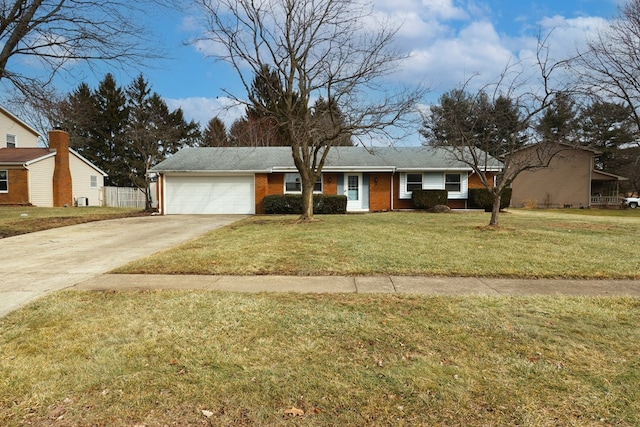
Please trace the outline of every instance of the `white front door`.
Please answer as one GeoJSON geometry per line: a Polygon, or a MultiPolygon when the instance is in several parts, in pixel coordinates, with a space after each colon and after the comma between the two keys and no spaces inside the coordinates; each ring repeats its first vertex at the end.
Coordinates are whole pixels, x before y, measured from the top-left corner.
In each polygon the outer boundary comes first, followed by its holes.
{"type": "Polygon", "coordinates": [[[352,173],[354,174],[345,174],[345,194],[347,197],[347,211],[357,211],[362,210],[362,174],[352,173]]]}

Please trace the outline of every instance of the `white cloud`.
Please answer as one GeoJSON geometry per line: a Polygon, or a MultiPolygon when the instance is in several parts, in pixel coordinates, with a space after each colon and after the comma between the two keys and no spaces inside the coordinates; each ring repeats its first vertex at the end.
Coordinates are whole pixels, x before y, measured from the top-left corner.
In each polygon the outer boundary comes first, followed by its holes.
{"type": "Polygon", "coordinates": [[[244,115],[244,108],[229,98],[225,97],[213,98],[195,97],[190,98],[176,99],[164,98],[170,110],[174,110],[178,108],[182,108],[184,115],[187,120],[194,120],[199,123],[203,129],[213,117],[219,117],[225,124],[229,128],[234,121],[244,115]]]}
{"type": "MultiPolygon", "coordinates": [[[[434,92],[443,92],[460,85],[474,75],[478,85],[495,81],[507,65],[519,61],[525,62],[535,56],[538,34],[549,35],[550,61],[565,59],[574,56],[577,50],[583,48],[588,38],[593,36],[598,28],[607,23],[605,18],[584,16],[575,18],[560,16],[536,16],[535,10],[525,15],[519,11],[515,14],[524,18],[502,24],[498,21],[502,11],[493,10],[490,3],[480,0],[379,0],[373,0],[374,14],[364,23],[378,28],[383,22],[400,28],[397,35],[397,46],[410,55],[393,79],[404,84],[425,84],[433,88],[434,92]]],[[[215,54],[217,47],[207,43],[196,46],[202,53],[215,54]]]]}
{"type": "Polygon", "coordinates": [[[425,8],[427,13],[434,15],[438,18],[446,20],[461,19],[467,19],[468,15],[466,11],[460,7],[458,7],[453,4],[453,0],[422,0],[422,4],[425,8]]]}
{"type": "Polygon", "coordinates": [[[404,81],[425,82],[438,90],[448,90],[463,83],[472,76],[477,74],[492,79],[497,76],[507,64],[513,55],[511,51],[505,47],[492,25],[487,22],[473,22],[468,26],[462,29],[455,37],[447,38],[441,38],[424,47],[414,49],[406,62],[401,74],[404,81]]]}
{"type": "Polygon", "coordinates": [[[549,45],[551,49],[556,55],[566,57],[573,56],[579,50],[584,51],[587,41],[594,38],[599,30],[603,29],[607,24],[608,21],[603,18],[593,17],[583,17],[568,19],[562,16],[544,17],[539,23],[542,30],[550,34],[549,39],[549,45]]]}
{"type": "MultiPolygon", "coordinates": [[[[508,34],[497,29],[487,18],[492,13],[479,3],[468,2],[464,10],[449,0],[424,0],[422,7],[409,12],[388,12],[389,16],[404,17],[405,27],[398,33],[399,45],[408,50],[410,55],[396,77],[401,81],[429,85],[437,94],[460,85],[473,76],[478,85],[496,80],[507,65],[519,61],[526,62],[535,56],[539,34],[549,34],[548,41],[551,62],[573,57],[579,49],[583,50],[588,39],[594,36],[597,30],[607,23],[607,19],[596,17],[567,18],[563,16],[552,16],[539,19],[535,28],[523,23],[520,32],[508,34]]],[[[409,3],[416,4],[410,0],[399,0],[401,6],[409,3]]]]}

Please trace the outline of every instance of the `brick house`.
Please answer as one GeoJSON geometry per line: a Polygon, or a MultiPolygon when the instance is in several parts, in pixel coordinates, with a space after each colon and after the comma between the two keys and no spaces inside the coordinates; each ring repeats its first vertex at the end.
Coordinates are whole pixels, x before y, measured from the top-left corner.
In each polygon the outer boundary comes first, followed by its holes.
{"type": "MultiPolygon", "coordinates": [[[[301,193],[300,177],[294,165],[290,147],[190,147],[180,151],[151,169],[157,176],[159,209],[162,214],[263,214],[262,201],[266,195],[301,193]]],[[[412,189],[448,189],[448,205],[452,208],[467,208],[469,188],[482,188],[480,181],[469,166],[451,158],[445,150],[430,147],[366,148],[358,147],[331,147],[321,178],[316,184],[315,192],[330,195],[346,195],[348,199],[347,210],[351,212],[368,212],[410,209],[414,207],[411,199],[412,189]]],[[[489,170],[498,171],[503,165],[498,161],[493,159],[489,170]]]]}
{"type": "Polygon", "coordinates": [[[69,138],[66,132],[54,130],[49,133],[49,148],[39,147],[38,140],[39,134],[26,124],[0,106],[0,169],[0,205],[32,205],[44,207],[56,207],[71,206],[75,204],[97,206],[102,204],[102,190],[106,174],[75,151],[69,148],[69,138]]]}

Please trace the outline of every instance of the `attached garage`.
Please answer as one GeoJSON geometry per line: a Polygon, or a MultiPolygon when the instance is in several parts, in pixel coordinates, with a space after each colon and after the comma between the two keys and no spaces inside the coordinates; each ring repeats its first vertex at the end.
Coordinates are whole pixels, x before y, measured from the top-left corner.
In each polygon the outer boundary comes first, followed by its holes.
{"type": "Polygon", "coordinates": [[[165,209],[165,214],[255,214],[254,175],[230,176],[179,176],[165,175],[165,198],[166,202],[165,209]]]}

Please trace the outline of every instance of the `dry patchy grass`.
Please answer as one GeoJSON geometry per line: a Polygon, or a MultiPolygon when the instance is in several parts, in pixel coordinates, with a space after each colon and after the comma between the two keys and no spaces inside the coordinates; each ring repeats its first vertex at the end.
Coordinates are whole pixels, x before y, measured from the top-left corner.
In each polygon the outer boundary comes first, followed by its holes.
{"type": "Polygon", "coordinates": [[[77,208],[73,207],[69,208],[44,208],[32,207],[0,206],[0,238],[8,237],[37,231],[94,221],[143,215],[144,213],[140,209],[88,207],[77,208]]]}
{"type": "Polygon", "coordinates": [[[489,214],[479,213],[430,214],[422,213],[385,213],[362,215],[322,216],[322,221],[298,224],[293,217],[254,217],[228,227],[214,231],[198,239],[150,258],[135,262],[117,271],[129,273],[257,275],[261,274],[308,275],[432,275],[455,276],[575,278],[640,278],[640,257],[637,247],[637,237],[640,232],[640,217],[585,216],[557,211],[543,212],[522,210],[501,215],[501,225],[498,229],[486,227],[489,214]]]}
{"type": "Polygon", "coordinates": [[[549,426],[634,426],[640,418],[640,304],[638,299],[439,297],[360,295],[241,294],[167,291],[136,293],[96,293],[62,292],[45,298],[0,320],[0,424],[5,426],[186,425],[264,426],[293,425],[319,426],[336,425],[476,426],[497,425],[549,426]],[[286,415],[291,408],[302,409],[304,415],[286,415]]]}

